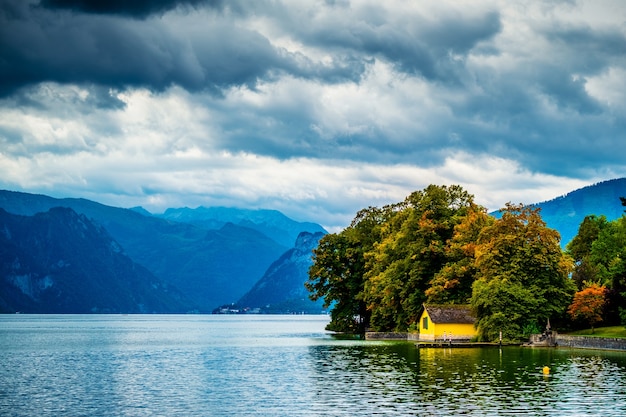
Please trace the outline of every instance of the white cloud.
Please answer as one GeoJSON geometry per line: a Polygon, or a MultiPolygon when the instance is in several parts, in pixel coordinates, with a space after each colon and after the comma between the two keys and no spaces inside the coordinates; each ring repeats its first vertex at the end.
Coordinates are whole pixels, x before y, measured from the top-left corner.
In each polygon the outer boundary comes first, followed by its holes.
{"type": "Polygon", "coordinates": [[[626,116],[626,68],[620,67],[611,67],[597,76],[588,78],[585,86],[588,93],[603,105],[609,108],[610,113],[623,118],[626,116]]]}
{"type": "MultiPolygon", "coordinates": [[[[622,41],[626,38],[622,1],[566,2],[500,1],[419,3],[402,1],[376,2],[363,0],[329,6],[324,2],[246,4],[220,11],[196,9],[171,12],[136,22],[114,16],[99,17],[88,35],[95,41],[102,31],[132,41],[119,55],[105,38],[97,60],[92,63],[66,49],[60,56],[77,65],[81,79],[64,78],[70,71],[46,53],[38,77],[57,81],[35,82],[13,92],[6,85],[0,104],[0,185],[5,188],[92,199],[117,206],[142,205],[153,211],[180,206],[217,205],[276,208],[299,220],[314,220],[333,230],[346,226],[360,208],[402,201],[411,192],[433,184],[461,184],[491,211],[509,202],[531,203],[549,199],[591,183],[625,174],[626,63],[622,41]],[[107,54],[114,60],[130,59],[130,73],[106,70],[107,54]]],[[[65,13],[75,27],[90,27],[92,15],[65,13]]],[[[47,11],[25,9],[40,25],[47,11]]],[[[65,39],[62,25],[52,23],[57,39],[65,39]]],[[[31,22],[13,22],[11,28],[26,30],[31,22]]],[[[46,48],[44,37],[27,45],[46,48]]],[[[77,42],[89,54],[89,42],[77,42]]]]}

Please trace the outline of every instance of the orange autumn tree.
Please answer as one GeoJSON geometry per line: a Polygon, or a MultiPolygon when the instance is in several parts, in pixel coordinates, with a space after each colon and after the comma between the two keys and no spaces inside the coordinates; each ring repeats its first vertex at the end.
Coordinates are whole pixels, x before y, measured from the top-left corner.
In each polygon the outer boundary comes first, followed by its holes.
{"type": "Polygon", "coordinates": [[[602,321],[602,313],[606,297],[606,286],[595,283],[587,283],[585,288],[575,293],[573,301],[568,310],[570,317],[574,320],[580,320],[584,321],[590,325],[593,333],[594,325],[602,321]]]}

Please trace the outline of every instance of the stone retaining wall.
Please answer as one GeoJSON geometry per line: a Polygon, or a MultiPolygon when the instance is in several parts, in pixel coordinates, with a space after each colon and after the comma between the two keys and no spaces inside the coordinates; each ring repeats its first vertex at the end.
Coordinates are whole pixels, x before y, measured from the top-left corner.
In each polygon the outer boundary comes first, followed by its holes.
{"type": "Polygon", "coordinates": [[[419,333],[390,332],[365,332],[365,340],[395,340],[418,341],[419,339],[419,333]]]}
{"type": "Polygon", "coordinates": [[[580,336],[558,335],[557,334],[556,339],[557,346],[563,347],[610,350],[626,350],[626,339],[620,338],[606,338],[596,337],[580,336]]]}
{"type": "MultiPolygon", "coordinates": [[[[530,342],[530,346],[555,346],[575,348],[591,349],[614,350],[626,350],[626,339],[620,338],[608,338],[581,336],[560,335],[555,332],[547,339],[541,338],[542,335],[531,335],[530,342]]],[[[396,340],[419,341],[419,333],[413,333],[376,332],[368,332],[364,335],[366,340],[396,340]]]]}
{"type": "Polygon", "coordinates": [[[365,337],[366,340],[408,340],[408,333],[390,332],[366,332],[365,337]]]}

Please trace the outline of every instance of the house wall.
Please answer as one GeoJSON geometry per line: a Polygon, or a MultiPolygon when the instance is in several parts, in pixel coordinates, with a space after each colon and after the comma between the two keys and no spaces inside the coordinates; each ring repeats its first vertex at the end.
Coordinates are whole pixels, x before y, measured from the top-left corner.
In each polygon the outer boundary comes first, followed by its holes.
{"type": "Polygon", "coordinates": [[[435,339],[444,339],[444,332],[448,341],[451,335],[453,340],[468,340],[476,335],[476,331],[473,324],[464,324],[451,323],[447,324],[437,324],[435,331],[435,339]]]}
{"type": "Polygon", "coordinates": [[[419,331],[420,331],[419,340],[424,341],[444,340],[444,332],[446,335],[446,339],[449,339],[449,335],[452,334],[452,340],[468,340],[472,338],[477,334],[473,324],[443,323],[433,323],[425,309],[420,318],[419,331]],[[428,318],[428,328],[424,328],[424,317],[428,318]]]}
{"type": "Polygon", "coordinates": [[[435,324],[431,320],[426,310],[424,310],[420,318],[419,325],[419,340],[435,340],[435,324]],[[428,328],[424,328],[424,318],[427,318],[428,322],[428,328]]]}

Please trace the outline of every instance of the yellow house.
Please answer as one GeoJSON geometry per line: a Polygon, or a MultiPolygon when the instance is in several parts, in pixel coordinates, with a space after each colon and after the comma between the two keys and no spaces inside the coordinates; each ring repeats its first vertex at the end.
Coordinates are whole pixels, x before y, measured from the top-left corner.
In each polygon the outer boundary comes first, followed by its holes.
{"type": "Polygon", "coordinates": [[[469,305],[425,305],[420,318],[419,329],[419,341],[440,341],[444,340],[461,341],[468,341],[476,335],[476,330],[474,326],[475,319],[469,305]]]}

